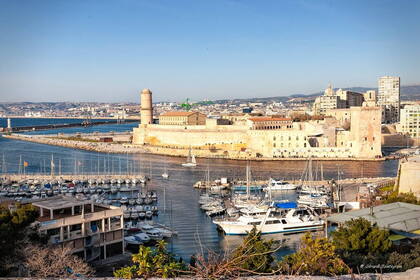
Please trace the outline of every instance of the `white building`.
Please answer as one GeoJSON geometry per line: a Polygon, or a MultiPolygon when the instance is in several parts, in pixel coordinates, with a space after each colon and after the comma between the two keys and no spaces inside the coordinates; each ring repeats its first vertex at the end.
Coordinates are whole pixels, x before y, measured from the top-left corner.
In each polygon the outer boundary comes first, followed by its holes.
{"type": "Polygon", "coordinates": [[[399,121],[400,117],[400,77],[383,76],[379,78],[378,84],[378,88],[377,105],[382,107],[382,123],[395,123],[399,121]]]}
{"type": "Polygon", "coordinates": [[[400,110],[400,117],[399,132],[403,133],[404,134],[408,134],[412,137],[420,137],[420,104],[416,105],[408,105],[404,107],[404,108],[400,110]]]}

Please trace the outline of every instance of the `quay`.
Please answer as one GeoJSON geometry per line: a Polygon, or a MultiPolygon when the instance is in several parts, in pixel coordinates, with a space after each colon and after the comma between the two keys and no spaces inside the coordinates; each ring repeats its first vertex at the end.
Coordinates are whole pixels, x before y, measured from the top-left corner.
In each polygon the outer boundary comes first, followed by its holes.
{"type": "MultiPolygon", "coordinates": [[[[161,147],[149,145],[135,145],[128,142],[123,143],[91,141],[84,141],[87,139],[65,138],[69,135],[56,136],[46,135],[31,135],[15,134],[1,135],[6,138],[37,143],[65,147],[70,148],[97,152],[102,153],[143,153],[176,157],[187,157],[190,151],[189,149],[183,148],[177,148],[161,147]]],[[[275,158],[271,157],[255,157],[232,154],[209,153],[209,151],[204,149],[193,149],[192,152],[196,158],[214,158],[221,159],[240,160],[244,161],[248,160],[257,161],[306,161],[309,159],[302,157],[279,157],[275,158]]],[[[317,157],[311,157],[315,161],[382,161],[396,159],[400,157],[394,156],[385,156],[387,157],[373,158],[357,158],[353,157],[347,158],[317,157]]],[[[109,137],[113,137],[110,133],[109,137]]]]}
{"type": "Polygon", "coordinates": [[[136,178],[141,178],[145,180],[146,176],[137,174],[81,174],[59,174],[55,175],[47,174],[17,174],[7,173],[9,174],[4,174],[0,176],[0,178],[4,178],[14,182],[31,181],[35,180],[44,181],[50,181],[59,179],[64,181],[68,181],[79,180],[79,181],[96,180],[98,181],[115,179],[115,180],[119,179],[136,178]]]}

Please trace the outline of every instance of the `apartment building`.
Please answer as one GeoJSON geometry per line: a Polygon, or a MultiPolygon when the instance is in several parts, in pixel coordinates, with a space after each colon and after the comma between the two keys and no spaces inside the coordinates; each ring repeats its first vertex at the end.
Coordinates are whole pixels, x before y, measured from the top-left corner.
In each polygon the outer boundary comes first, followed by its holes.
{"type": "Polygon", "coordinates": [[[32,205],[39,209],[39,216],[38,220],[39,226],[39,232],[48,236],[50,244],[69,247],[74,254],[89,262],[99,259],[105,259],[111,256],[124,253],[123,211],[120,207],[99,205],[89,200],[79,200],[73,197],[63,196],[58,196],[32,202],[32,205]]]}
{"type": "Polygon", "coordinates": [[[382,108],[382,123],[395,123],[399,122],[400,118],[400,77],[383,76],[385,77],[379,77],[378,86],[377,105],[382,108]]]}

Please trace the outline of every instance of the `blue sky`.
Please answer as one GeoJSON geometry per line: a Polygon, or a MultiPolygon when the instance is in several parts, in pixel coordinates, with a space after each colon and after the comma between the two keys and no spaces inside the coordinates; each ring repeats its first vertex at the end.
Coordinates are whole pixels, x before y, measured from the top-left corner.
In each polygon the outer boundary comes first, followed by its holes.
{"type": "Polygon", "coordinates": [[[194,100],[287,95],[297,93],[310,93],[322,90],[331,82],[335,87],[362,86],[376,86],[378,77],[384,75],[399,75],[403,85],[420,83],[420,0],[340,1],[296,0],[292,1],[190,0],[145,1],[139,0],[84,0],[22,1],[0,0],[0,101],[138,101],[138,91],[147,87],[153,90],[155,101],[179,101],[189,98],[194,100]]]}

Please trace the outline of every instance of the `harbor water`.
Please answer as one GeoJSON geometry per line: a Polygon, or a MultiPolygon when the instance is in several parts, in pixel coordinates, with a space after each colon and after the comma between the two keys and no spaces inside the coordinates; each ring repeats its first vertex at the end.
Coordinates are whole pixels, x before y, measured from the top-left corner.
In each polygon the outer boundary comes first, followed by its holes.
{"type": "MultiPolygon", "coordinates": [[[[171,239],[169,247],[175,254],[187,260],[192,255],[207,249],[227,251],[241,243],[242,236],[225,236],[219,233],[209,217],[199,208],[198,199],[202,190],[194,189],[193,184],[198,181],[205,180],[208,168],[212,180],[224,177],[232,179],[245,179],[247,162],[241,161],[214,159],[197,159],[198,166],[194,168],[185,168],[180,165],[185,162],[185,158],[171,157],[143,154],[106,154],[8,139],[0,137],[0,162],[2,172],[11,173],[25,172],[26,174],[37,173],[50,173],[51,158],[54,157],[55,174],[118,174],[145,175],[152,178],[145,187],[149,190],[155,190],[159,196],[158,205],[160,213],[156,220],[176,230],[179,234],[171,239]],[[170,179],[163,179],[161,175],[166,169],[170,179]],[[24,161],[28,163],[24,171],[19,164],[24,161]]],[[[338,175],[343,178],[396,176],[398,161],[322,161],[324,179],[335,179],[338,175]]],[[[289,180],[301,178],[306,161],[266,161],[262,162],[250,162],[252,179],[266,180],[271,177],[289,180]]],[[[72,128],[44,131],[36,133],[73,133],[78,132],[87,133],[96,131],[103,132],[112,131],[117,132],[130,130],[137,124],[131,124],[93,126],[86,128],[72,128]]],[[[277,234],[266,236],[280,241],[282,246],[278,254],[283,255],[292,252],[297,248],[301,234],[284,235],[277,234]]],[[[273,196],[278,199],[295,199],[295,192],[273,192],[273,196]]],[[[320,163],[313,162],[315,170],[320,167],[320,163]]],[[[30,120],[21,125],[31,125],[30,120]]]]}

